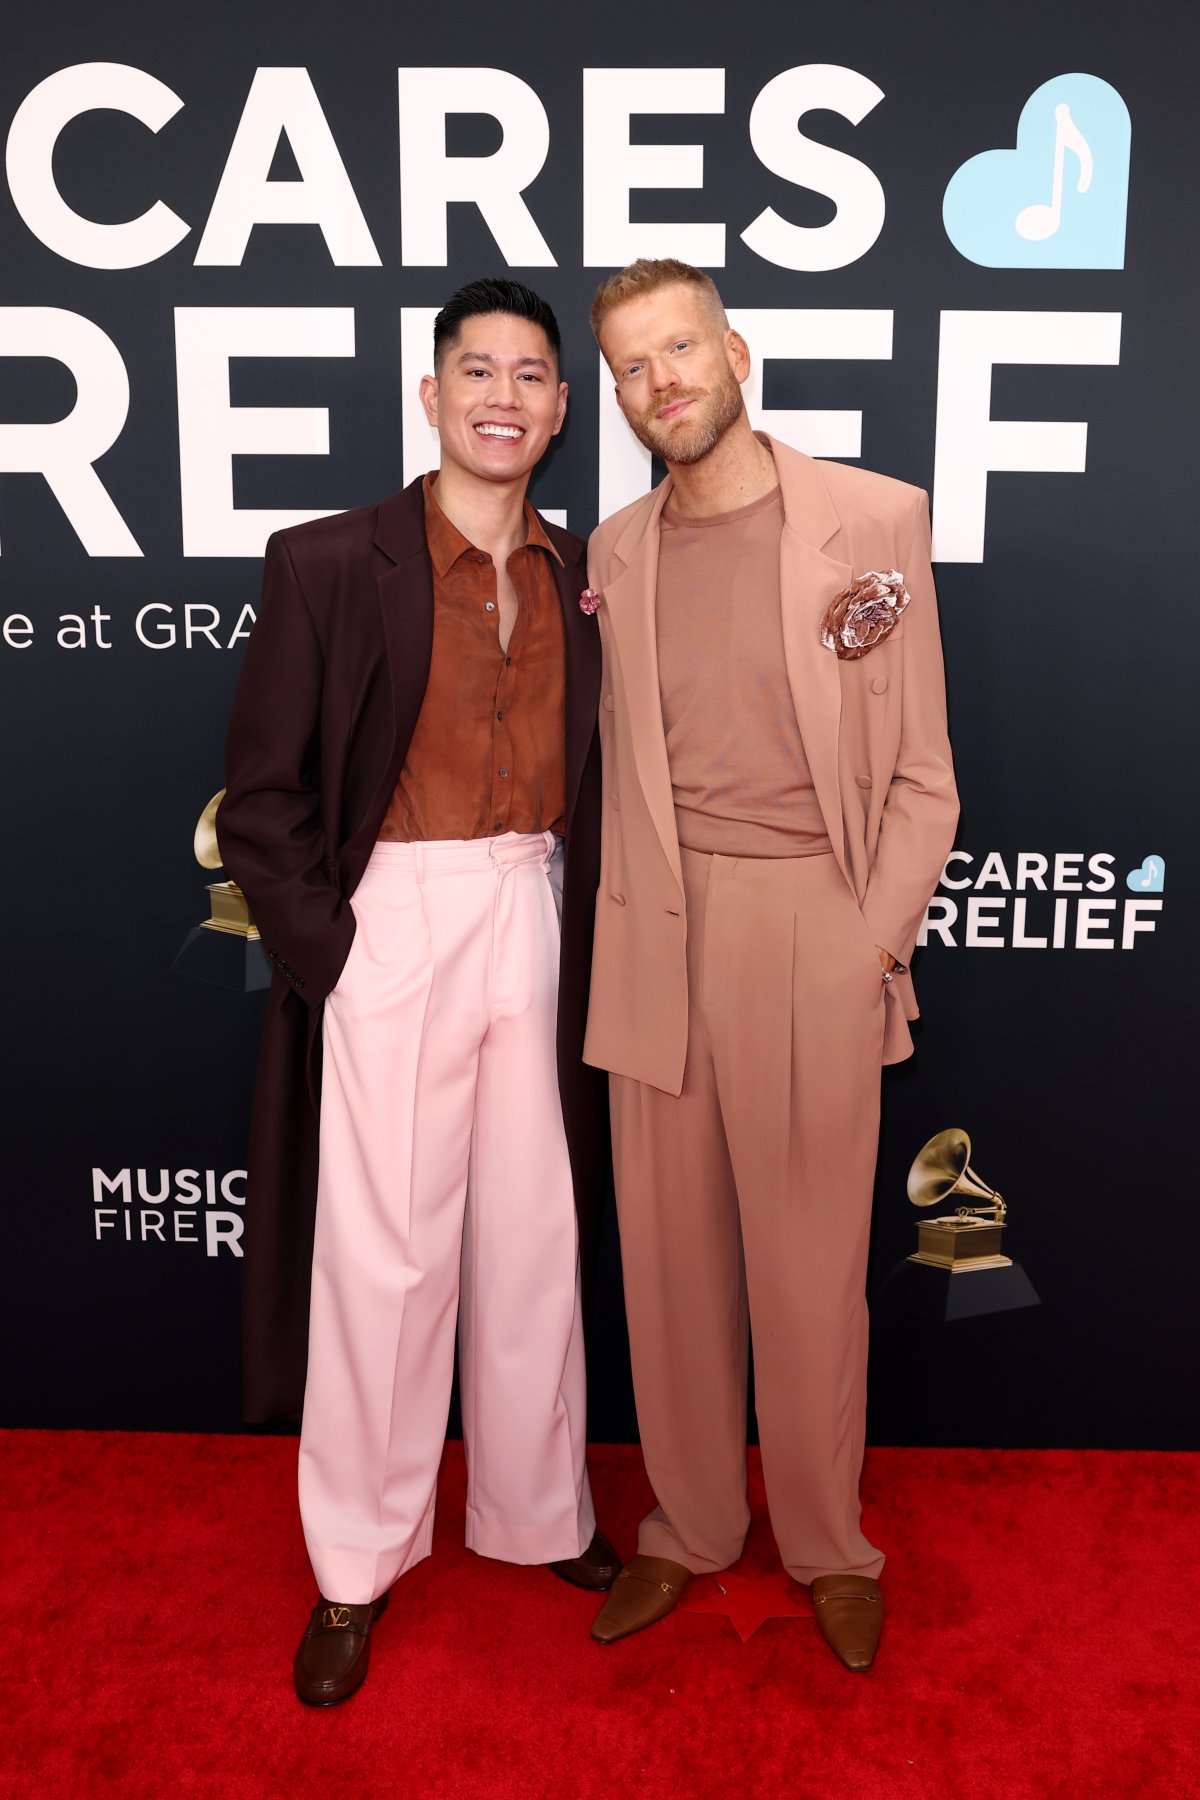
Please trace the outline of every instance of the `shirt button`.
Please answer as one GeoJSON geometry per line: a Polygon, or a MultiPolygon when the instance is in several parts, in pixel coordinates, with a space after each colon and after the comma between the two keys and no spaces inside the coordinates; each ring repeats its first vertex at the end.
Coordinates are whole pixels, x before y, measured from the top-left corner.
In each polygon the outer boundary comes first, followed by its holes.
{"type": "Polygon", "coordinates": [[[498,820],[499,821],[495,821],[493,829],[498,832],[503,830],[502,822],[498,820]]]}
{"type": "Polygon", "coordinates": [[[486,553],[476,553],[475,559],[478,564],[485,564],[488,560],[486,553]]]}
{"type": "Polygon", "coordinates": [[[496,605],[492,602],[487,602],[485,605],[485,610],[490,613],[496,611],[496,605]]]}
{"type": "Polygon", "coordinates": [[[507,778],[509,774],[509,770],[506,768],[501,768],[498,775],[502,778],[507,778]]]}
{"type": "Polygon", "coordinates": [[[512,660],[512,656],[505,656],[505,667],[511,666],[512,660]]]}
{"type": "Polygon", "coordinates": [[[501,710],[497,712],[496,716],[498,720],[502,721],[505,716],[504,712],[501,710]]]}

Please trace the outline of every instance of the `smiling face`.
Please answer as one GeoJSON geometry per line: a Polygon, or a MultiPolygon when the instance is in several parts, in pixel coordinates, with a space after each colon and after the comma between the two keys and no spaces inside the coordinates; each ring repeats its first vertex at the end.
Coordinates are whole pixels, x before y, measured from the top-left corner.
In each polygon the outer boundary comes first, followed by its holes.
{"type": "Polygon", "coordinates": [[[649,449],[669,463],[692,464],[709,454],[745,412],[740,385],[750,371],[749,351],[740,335],[725,326],[705,293],[689,284],[675,283],[616,305],[600,325],[600,346],[615,378],[617,401],[636,436],[649,449]]]}
{"type": "Polygon", "coordinates": [[[423,377],[420,392],[427,419],[439,432],[443,466],[453,464],[464,472],[488,481],[509,482],[527,478],[562,425],[566,410],[567,384],[559,380],[556,355],[540,325],[503,313],[467,316],[456,341],[445,348],[436,377],[423,377]]]}

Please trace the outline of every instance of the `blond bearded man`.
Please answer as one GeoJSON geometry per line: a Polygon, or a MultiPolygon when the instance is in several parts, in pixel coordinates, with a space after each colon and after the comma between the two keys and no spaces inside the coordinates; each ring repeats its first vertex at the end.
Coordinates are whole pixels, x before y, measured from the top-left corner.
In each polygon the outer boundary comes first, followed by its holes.
{"type": "Polygon", "coordinates": [[[638,1552],[607,1598],[592,1635],[609,1643],[664,1617],[694,1573],[719,1571],[738,1559],[748,1526],[745,1455],[748,1343],[753,1331],[759,1432],[772,1525],[786,1568],[812,1590],[822,1634],[849,1669],[870,1667],[882,1627],[881,1554],[862,1534],[858,1491],[864,1441],[867,1321],[864,1287],[882,1064],[910,1054],[915,1002],[906,964],[957,824],[925,493],[863,469],[818,462],[750,428],[741,393],[752,362],[709,277],[683,263],[639,261],[601,286],[591,321],[630,429],[668,465],[662,486],[600,525],[589,545],[589,572],[602,634],[602,858],[585,1060],[609,1070],[616,1182],[636,1399],[644,1453],[657,1504],[641,1526],[638,1552]]]}

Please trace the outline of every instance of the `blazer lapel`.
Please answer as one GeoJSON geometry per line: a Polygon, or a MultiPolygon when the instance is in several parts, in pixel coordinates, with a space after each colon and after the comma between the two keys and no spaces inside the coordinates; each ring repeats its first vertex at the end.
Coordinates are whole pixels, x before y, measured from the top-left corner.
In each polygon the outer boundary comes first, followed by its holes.
{"type": "Polygon", "coordinates": [[[573,558],[555,532],[554,537],[564,561],[551,561],[563,609],[566,692],[565,721],[565,822],[569,833],[582,776],[591,742],[597,730],[601,680],[601,644],[594,618],[584,615],[579,606],[580,595],[587,584],[582,545],[573,558]]]}
{"type": "Polygon", "coordinates": [[[668,476],[651,495],[646,510],[636,515],[614,549],[627,566],[604,587],[604,597],[619,667],[640,785],[669,865],[682,891],[682,873],[662,715],[657,660],[655,606],[659,545],[659,519],[673,484],[668,476]]]}
{"type": "Polygon", "coordinates": [[[841,684],[837,657],[821,644],[820,623],[828,602],[852,580],[852,567],[822,549],[840,529],[840,520],[815,461],[772,439],[781,486],[785,518],[780,551],[781,601],[785,662],[806,757],[832,849],[843,875],[847,873],[844,821],[840,796],[839,763],[841,684]]]}
{"type": "Polygon", "coordinates": [[[422,484],[419,479],[379,506],[375,542],[390,563],[377,577],[377,593],[388,663],[393,721],[391,756],[375,796],[376,806],[382,792],[384,809],[399,776],[426,691],[432,654],[434,614],[433,573],[425,535],[422,484]]]}

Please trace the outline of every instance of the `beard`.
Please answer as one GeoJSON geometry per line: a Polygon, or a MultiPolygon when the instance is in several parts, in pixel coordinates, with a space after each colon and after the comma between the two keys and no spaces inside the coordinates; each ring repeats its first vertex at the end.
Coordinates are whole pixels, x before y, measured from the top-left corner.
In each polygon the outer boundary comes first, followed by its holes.
{"type": "Polygon", "coordinates": [[[666,400],[658,400],[641,415],[628,421],[635,435],[644,446],[664,461],[685,465],[695,464],[710,453],[742,415],[744,406],[741,389],[731,370],[727,369],[718,386],[712,389],[676,389],[666,400]],[[659,423],[659,409],[685,400],[693,402],[692,411],[676,422],[659,423]]]}

